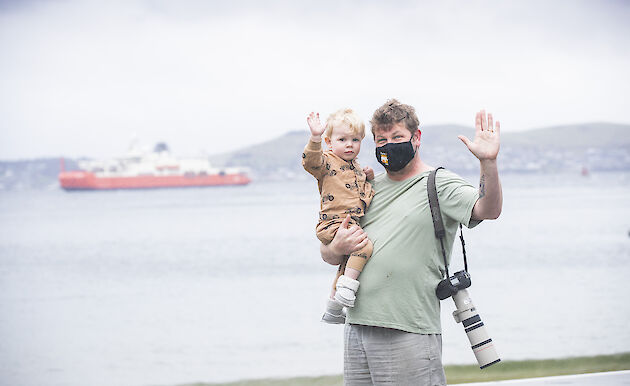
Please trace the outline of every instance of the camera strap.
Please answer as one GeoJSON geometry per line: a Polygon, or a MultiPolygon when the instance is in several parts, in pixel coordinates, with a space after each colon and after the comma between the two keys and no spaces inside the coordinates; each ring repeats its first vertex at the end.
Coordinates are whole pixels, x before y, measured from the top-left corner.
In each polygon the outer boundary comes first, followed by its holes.
{"type": "MultiPolygon", "coordinates": [[[[437,171],[445,168],[439,167],[430,172],[427,183],[427,190],[429,203],[434,227],[435,235],[440,241],[443,259],[444,259],[446,274],[446,278],[450,278],[444,245],[445,230],[440,209],[436,185],[436,177],[437,171]]],[[[462,224],[459,224],[460,232],[460,238],[462,245],[462,247],[465,271],[469,271],[468,270],[462,224]]]]}

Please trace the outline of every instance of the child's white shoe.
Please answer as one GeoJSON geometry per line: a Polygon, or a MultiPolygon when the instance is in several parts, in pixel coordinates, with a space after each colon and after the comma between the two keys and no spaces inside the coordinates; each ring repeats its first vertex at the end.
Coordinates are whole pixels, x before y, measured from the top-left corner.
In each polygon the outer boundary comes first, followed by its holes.
{"type": "Polygon", "coordinates": [[[334,297],[336,301],[347,307],[354,307],[354,304],[356,296],[356,292],[359,287],[360,282],[344,275],[343,275],[338,278],[336,286],[336,292],[334,297]]]}
{"type": "Polygon", "coordinates": [[[345,324],[346,314],[344,309],[342,305],[333,299],[328,299],[326,309],[324,314],[321,320],[326,323],[333,324],[345,324]]]}

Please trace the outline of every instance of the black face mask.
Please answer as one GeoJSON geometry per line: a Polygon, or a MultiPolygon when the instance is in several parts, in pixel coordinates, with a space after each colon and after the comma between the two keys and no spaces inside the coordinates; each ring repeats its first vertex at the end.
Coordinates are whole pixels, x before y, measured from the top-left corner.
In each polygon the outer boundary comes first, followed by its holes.
{"type": "Polygon", "coordinates": [[[415,152],[410,138],[410,141],[399,143],[388,143],[380,147],[376,147],[376,155],[377,161],[387,169],[387,170],[396,172],[404,168],[415,156],[415,152]]]}

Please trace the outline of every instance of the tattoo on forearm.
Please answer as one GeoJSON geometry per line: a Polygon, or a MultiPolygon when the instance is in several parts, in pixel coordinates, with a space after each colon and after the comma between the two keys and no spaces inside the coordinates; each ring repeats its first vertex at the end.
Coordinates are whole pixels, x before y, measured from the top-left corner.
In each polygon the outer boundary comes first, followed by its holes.
{"type": "Polygon", "coordinates": [[[484,197],[485,195],[486,190],[485,187],[485,175],[482,175],[480,179],[479,190],[479,197],[480,199],[484,197]]]}

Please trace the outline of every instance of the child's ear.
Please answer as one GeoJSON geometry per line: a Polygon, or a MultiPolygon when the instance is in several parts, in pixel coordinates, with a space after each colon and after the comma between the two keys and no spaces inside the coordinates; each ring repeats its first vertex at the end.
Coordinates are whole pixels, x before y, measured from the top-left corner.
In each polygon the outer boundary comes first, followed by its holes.
{"type": "Polygon", "coordinates": [[[324,140],[328,147],[331,147],[331,141],[329,137],[325,137],[324,140]]]}

